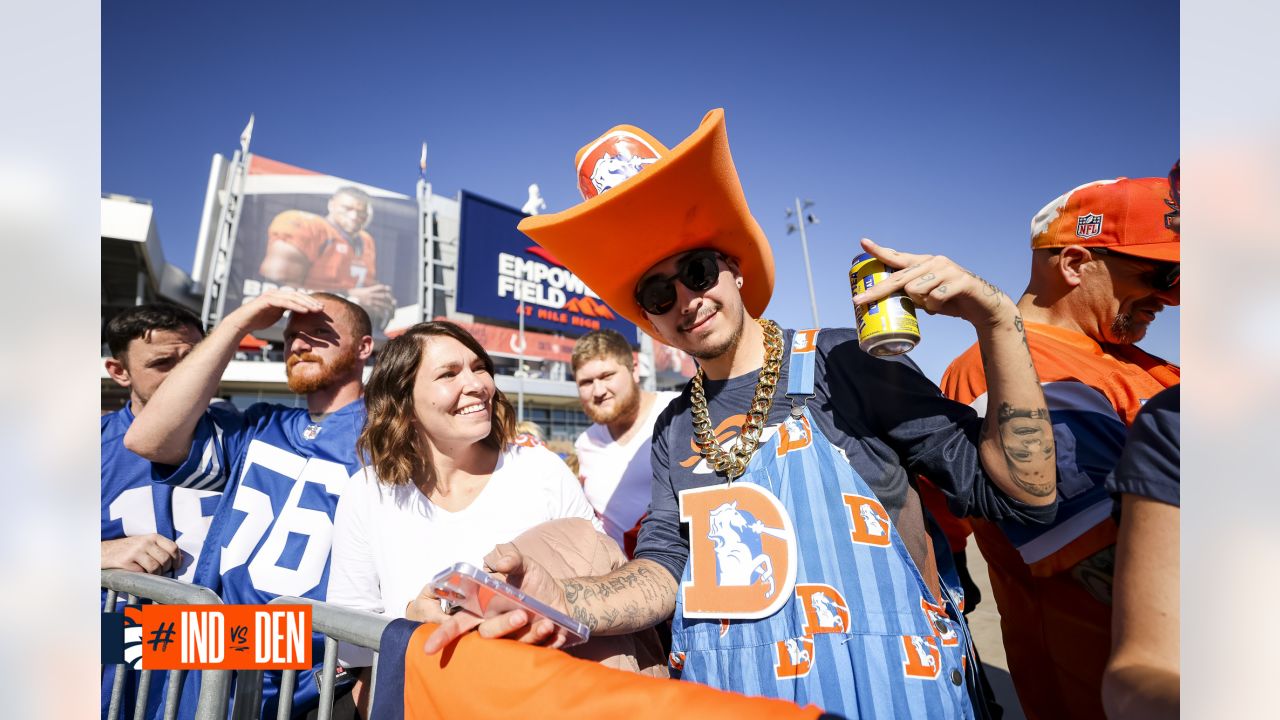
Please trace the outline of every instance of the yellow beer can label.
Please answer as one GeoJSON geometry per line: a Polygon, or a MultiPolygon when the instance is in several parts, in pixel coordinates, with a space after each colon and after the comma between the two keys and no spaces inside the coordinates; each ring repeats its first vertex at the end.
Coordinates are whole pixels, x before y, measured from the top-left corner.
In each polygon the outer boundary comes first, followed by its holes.
{"type": "MultiPolygon", "coordinates": [[[[919,342],[920,336],[914,303],[902,293],[896,293],[877,302],[854,307],[859,335],[860,346],[872,355],[893,355],[908,351],[919,342]]],[[[854,296],[868,291],[889,278],[890,274],[882,262],[866,253],[855,258],[849,273],[851,292],[854,296]]]]}

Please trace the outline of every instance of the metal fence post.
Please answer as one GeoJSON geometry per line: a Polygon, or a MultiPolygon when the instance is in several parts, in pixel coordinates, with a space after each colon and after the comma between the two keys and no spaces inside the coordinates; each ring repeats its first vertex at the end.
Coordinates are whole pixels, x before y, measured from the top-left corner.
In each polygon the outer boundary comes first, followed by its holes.
{"type": "MultiPolygon", "coordinates": [[[[139,598],[162,604],[219,605],[223,604],[216,594],[207,588],[165,577],[120,570],[101,570],[101,586],[107,590],[108,607],[113,610],[116,597],[122,592],[131,595],[130,604],[136,604],[139,598]]],[[[195,716],[196,720],[222,720],[226,718],[232,671],[202,671],[201,686],[195,716]]],[[[166,693],[165,718],[175,717],[180,693],[173,688],[174,673],[169,674],[171,684],[166,693]]],[[[123,669],[128,666],[119,666],[114,684],[123,690],[123,669]]],[[[113,688],[111,712],[118,712],[119,701],[113,688]]],[[[145,695],[142,705],[145,712],[145,695]]],[[[181,681],[181,674],[175,677],[181,681]]]]}

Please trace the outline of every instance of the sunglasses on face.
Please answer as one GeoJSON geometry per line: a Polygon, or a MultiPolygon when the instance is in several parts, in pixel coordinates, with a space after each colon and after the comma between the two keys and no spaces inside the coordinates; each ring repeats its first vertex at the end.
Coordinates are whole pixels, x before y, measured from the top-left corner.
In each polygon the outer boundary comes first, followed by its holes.
{"type": "Polygon", "coordinates": [[[1164,222],[1167,229],[1176,229],[1175,225],[1178,225],[1180,214],[1180,160],[1174,165],[1169,174],[1168,180],[1170,189],[1169,196],[1165,203],[1172,210],[1164,215],[1164,222]]]}
{"type": "MultiPolygon", "coordinates": [[[[1174,262],[1146,261],[1153,269],[1147,280],[1153,289],[1161,292],[1170,290],[1178,284],[1180,279],[1180,263],[1174,262]]],[[[1123,258],[1143,263],[1143,259],[1115,253],[1106,248],[1087,248],[1091,253],[1112,256],[1118,255],[1123,258]]]]}
{"type": "Polygon", "coordinates": [[[712,250],[694,251],[678,260],[676,272],[669,276],[652,276],[642,281],[635,291],[635,298],[640,307],[646,312],[655,316],[665,314],[673,308],[677,300],[677,291],[673,281],[678,280],[692,292],[703,292],[714,286],[718,282],[720,253],[712,250]]]}

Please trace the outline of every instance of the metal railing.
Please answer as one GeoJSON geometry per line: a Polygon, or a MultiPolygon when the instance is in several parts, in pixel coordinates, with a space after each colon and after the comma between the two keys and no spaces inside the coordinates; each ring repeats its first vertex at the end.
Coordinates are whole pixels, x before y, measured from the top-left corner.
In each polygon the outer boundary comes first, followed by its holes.
{"type": "MultiPolygon", "coordinates": [[[[368,706],[372,709],[378,669],[378,650],[383,632],[392,620],[386,616],[337,606],[305,598],[283,596],[272,600],[269,604],[297,605],[304,604],[312,606],[312,630],[324,635],[324,654],[320,677],[319,707],[316,720],[332,720],[333,714],[339,641],[374,651],[373,662],[368,688],[368,706]]],[[[255,717],[261,701],[263,671],[239,672],[232,715],[233,720],[250,720],[255,717]]],[[[298,670],[283,670],[281,677],[278,698],[277,720],[286,720],[291,717],[294,692],[298,670]]]]}
{"type": "MultiPolygon", "coordinates": [[[[101,587],[107,591],[103,611],[113,613],[122,594],[128,606],[138,606],[142,598],[161,604],[217,605],[223,604],[216,594],[207,588],[165,577],[121,570],[101,570],[101,587]]],[[[221,720],[226,717],[231,681],[231,671],[203,671],[195,716],[196,720],[221,720]]],[[[169,670],[163,716],[165,720],[176,718],[180,699],[184,670],[169,670]]],[[[119,717],[126,678],[131,666],[127,664],[120,664],[115,666],[115,672],[107,717],[114,720],[119,717]]],[[[152,670],[140,670],[137,696],[133,716],[134,720],[145,720],[152,670]]]]}

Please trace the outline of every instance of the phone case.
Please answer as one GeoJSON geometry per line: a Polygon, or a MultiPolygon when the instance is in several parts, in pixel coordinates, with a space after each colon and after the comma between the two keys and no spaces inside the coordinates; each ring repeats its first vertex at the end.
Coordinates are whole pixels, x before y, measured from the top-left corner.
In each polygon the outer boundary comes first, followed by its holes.
{"type": "Polygon", "coordinates": [[[439,596],[477,616],[486,617],[517,609],[524,609],[534,615],[546,618],[567,633],[568,639],[562,647],[570,647],[588,641],[591,632],[586,625],[546,605],[513,586],[497,579],[467,563],[461,562],[440,572],[431,582],[432,589],[439,596]]]}

